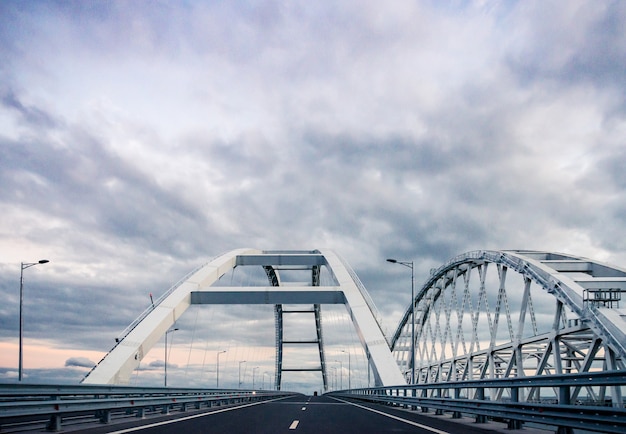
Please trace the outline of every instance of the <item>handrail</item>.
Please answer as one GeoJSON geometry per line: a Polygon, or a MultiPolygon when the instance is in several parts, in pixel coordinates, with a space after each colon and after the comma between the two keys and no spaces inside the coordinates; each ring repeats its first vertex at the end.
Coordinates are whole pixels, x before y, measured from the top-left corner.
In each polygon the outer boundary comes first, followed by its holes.
{"type": "Polygon", "coordinates": [[[428,412],[430,408],[452,412],[453,418],[458,418],[463,413],[475,415],[477,422],[485,422],[487,417],[495,417],[508,420],[509,428],[516,429],[521,427],[522,422],[532,422],[567,428],[573,428],[610,433],[622,433],[626,431],[626,408],[614,406],[616,402],[609,397],[601,401],[586,400],[579,398],[571,402],[572,391],[580,387],[611,386],[615,393],[619,394],[626,385],[626,371],[609,371],[543,376],[516,377],[497,379],[472,380],[437,383],[356,389],[328,393],[331,395],[389,405],[399,405],[413,408],[420,407],[423,412],[428,412]],[[551,392],[552,396],[545,395],[543,399],[523,399],[525,389],[537,389],[544,388],[551,392]],[[496,401],[489,398],[488,391],[496,389],[509,390],[510,398],[496,401]]]}
{"type": "Polygon", "coordinates": [[[60,430],[63,417],[69,414],[83,414],[92,415],[104,423],[111,423],[111,412],[115,410],[124,410],[134,412],[139,417],[143,417],[148,408],[161,407],[164,413],[175,407],[185,412],[189,405],[194,405],[196,409],[218,405],[261,401],[285,398],[296,394],[292,392],[228,389],[173,388],[116,386],[21,384],[0,384],[0,426],[9,421],[21,420],[28,417],[38,415],[46,415],[50,417],[47,427],[50,430],[60,430]]]}

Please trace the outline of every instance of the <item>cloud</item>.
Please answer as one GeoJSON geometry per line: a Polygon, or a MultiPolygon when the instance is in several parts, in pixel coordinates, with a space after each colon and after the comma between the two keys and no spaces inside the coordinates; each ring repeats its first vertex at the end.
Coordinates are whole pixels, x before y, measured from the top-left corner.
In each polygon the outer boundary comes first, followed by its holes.
{"type": "MultiPolygon", "coordinates": [[[[387,257],[416,260],[416,283],[452,256],[471,250],[523,248],[563,251],[624,265],[624,165],[625,88],[623,81],[625,41],[620,25],[626,18],[624,2],[570,2],[556,5],[522,2],[415,3],[381,7],[378,2],[344,2],[331,5],[271,2],[256,6],[191,1],[183,5],[114,2],[99,4],[0,2],[0,195],[0,291],[6,303],[0,306],[0,340],[14,342],[18,332],[19,262],[48,258],[51,263],[25,271],[25,338],[45,340],[52,347],[69,349],[63,360],[73,359],[77,350],[108,351],[124,328],[150,304],[149,292],[158,297],[180,278],[218,254],[234,248],[289,249],[333,248],[353,265],[392,331],[405,308],[406,275],[385,263],[387,257]]],[[[187,313],[174,342],[195,342],[190,362],[207,378],[211,352],[232,342],[264,350],[273,345],[273,313],[248,307],[222,310],[210,307],[203,314],[187,313]],[[194,336],[192,330],[218,331],[220,338],[194,336]],[[227,325],[245,316],[242,328],[227,325]]],[[[141,364],[146,367],[162,358],[161,348],[141,364]]],[[[137,381],[163,381],[144,372],[137,381]]],[[[234,381],[238,361],[233,358],[231,376],[234,381]]]]}
{"type": "Polygon", "coordinates": [[[67,367],[74,367],[91,368],[96,365],[96,363],[84,357],[73,357],[66,360],[65,365],[67,367]]]}

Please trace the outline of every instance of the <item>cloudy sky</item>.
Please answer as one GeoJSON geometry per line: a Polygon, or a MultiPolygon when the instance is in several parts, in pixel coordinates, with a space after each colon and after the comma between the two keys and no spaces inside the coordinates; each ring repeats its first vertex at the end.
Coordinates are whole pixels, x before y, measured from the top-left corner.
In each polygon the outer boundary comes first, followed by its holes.
{"type": "MultiPolygon", "coordinates": [[[[410,283],[406,269],[385,263],[385,257],[414,260],[418,286],[431,269],[458,254],[477,249],[535,249],[571,253],[625,266],[626,246],[626,3],[621,1],[402,1],[266,2],[160,1],[28,2],[4,0],[0,8],[0,381],[16,378],[20,262],[52,261],[25,271],[25,367],[28,381],[75,381],[111,347],[112,341],[149,303],[148,293],[159,295],[188,272],[221,253],[235,248],[284,249],[332,248],[353,266],[393,331],[409,298],[402,299],[410,283]]],[[[179,340],[197,340],[214,352],[249,333],[222,327],[222,321],[242,313],[208,308],[201,318],[219,325],[219,341],[193,338],[181,329],[179,340]]],[[[244,358],[259,359],[266,349],[257,339],[222,356],[232,373],[244,358]]],[[[274,327],[271,310],[248,315],[274,327]]],[[[154,354],[145,364],[157,368],[164,358],[154,354]]],[[[182,368],[188,355],[172,362],[182,368]]]]}

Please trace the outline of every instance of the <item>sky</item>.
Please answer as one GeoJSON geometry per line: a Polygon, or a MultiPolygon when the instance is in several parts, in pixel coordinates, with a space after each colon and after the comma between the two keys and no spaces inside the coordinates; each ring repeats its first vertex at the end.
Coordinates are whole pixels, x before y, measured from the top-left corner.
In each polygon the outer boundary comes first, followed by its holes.
{"type": "MultiPolygon", "coordinates": [[[[626,266],[626,65],[626,3],[622,1],[367,1],[181,1],[1,1],[0,7],[0,381],[16,380],[20,262],[51,261],[24,271],[25,380],[32,382],[76,382],[111,348],[113,339],[148,306],[150,292],[157,297],[190,271],[231,249],[333,249],[355,269],[384,318],[384,327],[392,333],[409,301],[407,269],[384,262],[387,257],[415,261],[416,286],[425,281],[430,269],[471,250],[537,249],[578,255],[626,266]]],[[[174,386],[180,371],[213,366],[217,351],[229,348],[221,357],[229,385],[241,365],[247,380],[273,370],[273,310],[209,307],[188,313],[175,336],[171,358],[174,386]],[[188,351],[178,349],[178,342],[190,342],[188,351]]],[[[145,381],[157,381],[164,358],[156,348],[143,363],[145,381]]],[[[330,354],[344,373],[345,354],[331,338],[330,354]]],[[[345,326],[340,314],[330,310],[329,323],[345,326]]]]}

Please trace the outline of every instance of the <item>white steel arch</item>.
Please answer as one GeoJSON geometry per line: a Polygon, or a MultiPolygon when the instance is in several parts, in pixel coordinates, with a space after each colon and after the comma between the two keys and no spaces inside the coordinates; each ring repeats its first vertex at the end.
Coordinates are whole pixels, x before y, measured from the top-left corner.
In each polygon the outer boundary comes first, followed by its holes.
{"type": "MultiPolygon", "coordinates": [[[[417,383],[425,383],[603,371],[624,370],[626,359],[626,309],[620,307],[621,294],[626,292],[626,270],[588,259],[557,253],[530,251],[476,251],[457,256],[433,272],[414,298],[416,358],[412,364],[410,352],[411,305],[407,310],[392,339],[392,351],[405,375],[414,367],[417,383]]],[[[623,405],[621,388],[617,387],[594,388],[581,386],[572,391],[570,399],[599,401],[610,395],[614,405],[623,405]]],[[[527,399],[539,399],[539,390],[529,388],[527,399]]],[[[490,399],[501,399],[503,390],[497,390],[490,399]]]]}
{"type": "Polygon", "coordinates": [[[345,304],[372,368],[376,385],[397,385],[405,381],[394,359],[376,318],[374,306],[359,279],[344,261],[332,251],[264,251],[252,249],[237,249],[221,255],[184,278],[161,297],[154,306],[147,310],[122,333],[115,346],[83,379],[84,384],[126,384],[141,360],[191,304],[345,304]],[[232,269],[241,265],[254,265],[279,268],[321,266],[326,267],[334,282],[333,286],[286,286],[281,283],[277,286],[217,287],[219,278],[232,269]]]}

